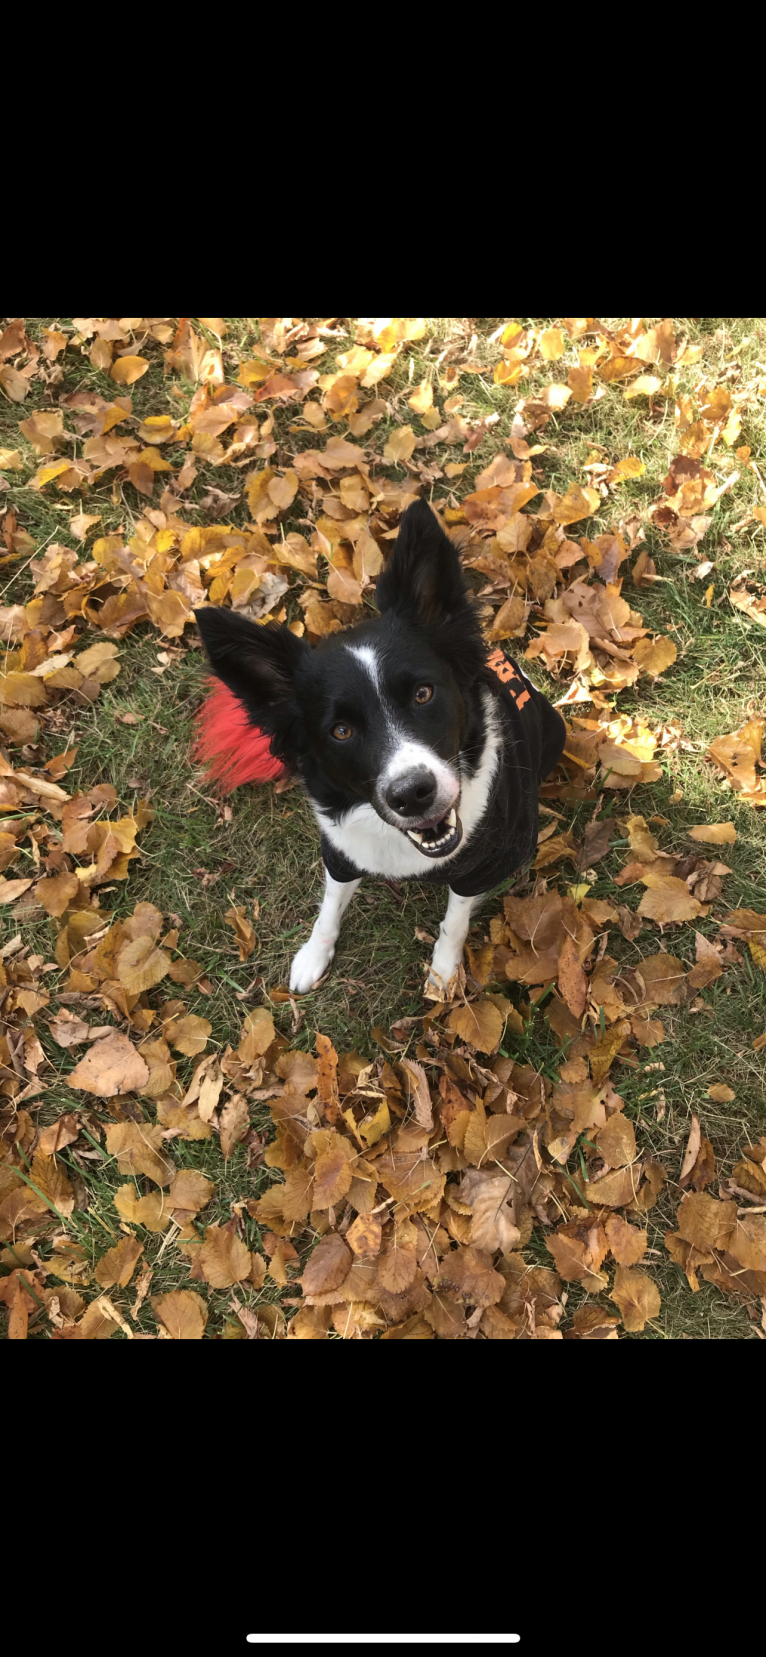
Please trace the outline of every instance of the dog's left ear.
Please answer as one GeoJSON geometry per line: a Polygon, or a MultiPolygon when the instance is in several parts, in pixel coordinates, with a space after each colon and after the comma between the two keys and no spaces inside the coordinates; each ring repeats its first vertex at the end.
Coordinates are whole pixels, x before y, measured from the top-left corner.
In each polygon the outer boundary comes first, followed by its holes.
{"type": "Polygon", "coordinates": [[[298,666],[309,648],[305,641],[296,637],[286,626],[269,624],[261,627],[230,609],[210,606],[194,611],[210,665],[214,672],[259,720],[268,726],[270,716],[289,700],[298,666]]]}
{"type": "Polygon", "coordinates": [[[433,511],[424,501],[416,501],[404,512],[391,558],[376,582],[376,600],[381,613],[394,609],[418,626],[438,627],[462,614],[470,614],[470,601],[457,550],[442,528],[433,511]]]}

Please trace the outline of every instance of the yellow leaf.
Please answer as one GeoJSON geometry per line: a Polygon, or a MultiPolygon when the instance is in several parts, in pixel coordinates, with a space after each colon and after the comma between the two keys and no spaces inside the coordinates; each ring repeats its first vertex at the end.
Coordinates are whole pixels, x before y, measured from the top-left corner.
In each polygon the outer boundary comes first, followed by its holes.
{"type": "Polygon", "coordinates": [[[252,1262],[252,1256],[244,1243],[232,1232],[216,1225],[206,1227],[205,1241],[195,1254],[195,1262],[207,1282],[214,1288],[227,1288],[249,1276],[252,1262]]]}
{"type": "Polygon", "coordinates": [[[654,1281],[643,1271],[618,1265],[613,1288],[608,1297],[619,1306],[625,1327],[630,1332],[640,1333],[648,1320],[657,1316],[661,1305],[660,1291],[654,1281]]]}
{"type": "Polygon", "coordinates": [[[215,1190],[215,1182],[197,1169],[181,1169],[176,1172],[164,1199],[172,1209],[183,1210],[191,1214],[195,1214],[209,1203],[215,1190]]]}
{"type": "Polygon", "coordinates": [[[735,1093],[727,1084],[718,1083],[710,1086],[707,1090],[707,1096],[716,1102],[723,1103],[728,1103],[733,1101],[736,1097],[735,1093]]]}
{"type": "Polygon", "coordinates": [[[407,425],[399,428],[391,433],[383,451],[383,459],[396,463],[401,463],[410,459],[414,451],[416,443],[416,436],[411,426],[407,425]]]}
{"type": "Polygon", "coordinates": [[[256,943],[256,938],[252,922],[246,917],[244,906],[236,908],[232,907],[225,913],[224,920],[234,931],[238,947],[240,961],[246,960],[253,954],[256,943]]]}
{"type": "Polygon", "coordinates": [[[525,363],[511,363],[501,360],[495,367],[493,377],[496,384],[504,386],[511,386],[517,383],[527,369],[525,363]]]}
{"type": "Polygon", "coordinates": [[[639,667],[641,672],[652,677],[656,677],[665,672],[677,659],[677,648],[674,642],[666,636],[658,635],[653,639],[640,639],[634,647],[632,657],[639,667]]]}
{"type": "Polygon", "coordinates": [[[662,388],[663,381],[656,376],[648,375],[641,375],[625,389],[624,396],[627,401],[643,395],[652,396],[662,388]]]}
{"type": "Polygon", "coordinates": [[[140,1258],[144,1251],[143,1246],[134,1236],[123,1236],[115,1247],[108,1250],[99,1260],[94,1273],[95,1280],[104,1290],[114,1286],[127,1287],[140,1258]]]}
{"type": "MultiPolygon", "coordinates": [[[[159,1186],[168,1185],[175,1171],[173,1164],[162,1154],[162,1126],[132,1120],[107,1125],[105,1131],[107,1151],[110,1156],[117,1156],[118,1172],[131,1175],[144,1174],[159,1186]]],[[[71,1076],[67,1080],[71,1086],[71,1076]]]]}
{"type": "Polygon", "coordinates": [[[123,385],[131,385],[143,376],[150,366],[147,360],[139,356],[131,356],[119,357],[113,364],[110,371],[110,377],[117,383],[123,385]]]}
{"type": "Polygon", "coordinates": [[[6,879],[0,876],[0,904],[6,904],[14,901],[26,891],[33,883],[31,878],[25,879],[6,879]]]}
{"type": "Polygon", "coordinates": [[[245,1016],[236,1055],[243,1063],[249,1066],[270,1047],[275,1037],[275,1029],[272,1015],[264,1007],[254,1009],[245,1016]]]}
{"type": "Polygon", "coordinates": [[[87,1091],[99,1097],[107,1098],[142,1089],[149,1077],[149,1067],[124,1033],[116,1031],[94,1042],[88,1052],[66,1079],[67,1087],[87,1091]]]}
{"type": "Polygon", "coordinates": [[[544,331],[539,337],[539,346],[542,357],[547,361],[557,361],[564,353],[566,348],[564,338],[560,329],[555,326],[544,331]]]}
{"type": "Polygon", "coordinates": [[[590,515],[597,510],[601,503],[601,498],[596,490],[588,487],[583,489],[577,484],[571,484],[565,495],[556,499],[551,507],[552,515],[557,523],[565,526],[590,515]]]}
{"type": "Polygon", "coordinates": [[[472,1046],[485,1053],[494,1053],[500,1043],[504,1026],[504,1019],[492,1002],[487,999],[480,999],[475,1002],[454,1008],[449,1016],[448,1025],[465,1043],[472,1046]]]}
{"type": "Polygon", "coordinates": [[[569,369],[567,384],[576,402],[586,403],[592,392],[593,374],[590,367],[580,365],[569,369]]]}
{"type": "Polygon", "coordinates": [[[114,1205],[122,1220],[129,1224],[139,1225],[150,1231],[161,1232],[167,1229],[171,1221],[171,1209],[166,1194],[159,1190],[153,1191],[142,1197],[137,1197],[135,1183],[128,1182],[118,1188],[113,1199],[114,1205]]]}
{"type": "Polygon", "coordinates": [[[646,469],[644,463],[636,456],[628,456],[618,462],[606,475],[605,482],[612,485],[626,480],[640,477],[646,469]]]}
{"type": "Polygon", "coordinates": [[[67,460],[40,467],[35,475],[29,482],[29,488],[41,488],[70,469],[71,462],[67,460]]]}
{"type": "Polygon", "coordinates": [[[408,399],[408,405],[418,415],[425,415],[433,406],[433,388],[431,383],[428,379],[424,379],[408,399]]]}
{"type": "Polygon", "coordinates": [[[188,1290],[175,1290],[161,1296],[151,1298],[151,1305],[155,1316],[172,1338],[177,1340],[202,1339],[208,1316],[204,1300],[196,1292],[188,1290]]]}
{"type": "Polygon", "coordinates": [[[157,985],[167,974],[171,965],[171,957],[156,945],[152,937],[144,935],[124,943],[117,957],[117,975],[120,981],[131,994],[139,994],[157,985]]]}
{"type": "Polygon", "coordinates": [[[721,823],[696,825],[688,831],[690,837],[699,842],[713,844],[732,844],[736,841],[737,833],[734,825],[731,821],[721,823]]]}
{"type": "Polygon", "coordinates": [[[190,1014],[174,1020],[163,1026],[163,1034],[171,1047],[189,1057],[195,1056],[203,1051],[212,1032],[212,1026],[208,1020],[198,1015],[190,1014]]]}
{"type": "Polygon", "coordinates": [[[702,911],[702,905],[694,898],[683,880],[647,868],[640,878],[648,889],[638,907],[638,914],[654,919],[663,924],[677,923],[697,917],[702,911]]]}

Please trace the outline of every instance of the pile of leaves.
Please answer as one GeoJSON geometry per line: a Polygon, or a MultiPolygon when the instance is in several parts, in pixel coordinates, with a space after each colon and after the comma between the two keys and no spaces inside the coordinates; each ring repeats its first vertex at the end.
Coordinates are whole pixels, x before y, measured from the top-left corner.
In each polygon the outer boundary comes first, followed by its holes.
{"type": "MultiPolygon", "coordinates": [[[[0,388],[16,404],[44,382],[51,406],[19,420],[20,447],[0,450],[0,472],[71,504],[67,539],[38,548],[12,506],[1,519],[8,572],[28,565],[32,596],[0,609],[5,652],[0,677],[0,898],[16,926],[45,910],[55,924],[54,960],[32,952],[16,931],[0,953],[1,1038],[0,1287],[13,1339],[45,1326],[56,1339],[151,1338],[136,1320],[148,1302],[157,1338],[203,1338],[212,1295],[224,1297],[228,1338],[611,1338],[644,1330],[661,1308],[644,1221],[666,1187],[667,1169],[643,1150],[618,1089],[620,1069],[656,1070],[661,1104],[663,1009],[702,1011],[701,991],[749,957],[766,969],[766,916],[742,908],[723,913],[716,940],[697,929],[693,961],[666,949],[666,929],[719,917],[733,823],[696,824],[684,846],[661,848],[665,819],[632,810],[632,789],[659,781],[663,757],[699,749],[682,731],[615,708],[615,697],[672,669],[678,645],[644,624],[640,596],[661,580],[644,537],[659,532],[670,554],[695,560],[719,499],[759,470],[741,437],[743,416],[766,395],[766,383],[677,385],[702,354],[665,323],[614,328],[589,317],[538,330],[510,321],[485,340],[458,328],[442,348],[427,340],[428,376],[392,392],[391,374],[429,334],[423,319],[262,319],[252,356],[229,352],[224,319],[75,319],[32,340],[19,320],[0,336],[0,388]],[[562,764],[541,790],[543,824],[532,874],[508,895],[443,999],[373,1035],[378,1054],[340,1053],[319,1033],[312,1053],[291,1045],[274,1020],[290,1004],[296,1033],[304,1014],[278,985],[244,1016],[237,1045],[222,1044],[184,996],[213,996],[214,984],[179,941],[184,919],[146,902],[108,912],[100,903],[126,881],[154,812],[145,799],[121,816],[110,782],[70,796],[62,785],[78,754],[65,732],[120,672],[119,643],[137,626],[157,629],[161,674],[181,648],[195,647],[194,606],[227,603],[258,623],[279,619],[312,642],[363,617],[404,508],[439,484],[441,511],[482,605],[488,649],[507,643],[548,672],[568,724],[562,764]],[[677,445],[660,498],[642,513],[620,493],[645,472],[640,458],[594,448],[563,492],[541,487],[551,422],[614,393],[672,411],[677,445]],[[216,1183],[184,1161],[184,1145],[216,1137],[226,1164],[236,1154],[271,1181],[264,1194],[231,1202],[228,1220],[207,1223],[216,1183]],[[109,1247],[96,1259],[78,1221],[85,1170],[116,1159],[123,1182],[113,1194],[109,1247]],[[509,437],[465,490],[459,481],[500,417],[470,415],[471,375],[483,375],[517,400],[509,437]],[[560,1049],[555,1079],[518,1058],[534,1017],[545,1019],[560,1049]],[[128,390],[161,363],[172,412],[136,413],[128,390]],[[627,852],[613,901],[591,897],[598,863],[619,843],[627,852]],[[187,1286],[152,1292],[155,1239],[180,1261],[187,1286]],[[556,363],[575,347],[565,380],[525,398],[522,381],[534,366],[556,363]],[[609,950],[610,939],[643,936],[649,952],[628,969],[609,950]],[[120,527],[87,510],[87,493],[106,482],[120,527]],[[84,389],[61,390],[73,359],[94,371],[84,389]],[[194,491],[200,468],[223,469],[228,487],[194,491]],[[565,824],[567,808],[593,806],[580,838],[565,824]],[[613,527],[590,535],[574,528],[607,508],[613,527]],[[36,1119],[49,1091],[65,1106],[45,1127],[36,1119]]],[[[766,1292],[766,1141],[748,1145],[715,1197],[716,1157],[695,1116],[677,1184],[677,1214],[665,1246],[695,1290],[701,1277],[743,1300],[756,1321],[766,1292]]],[[[764,805],[760,719],[712,742],[706,755],[743,801],[764,805]]],[[[765,600],[747,572],[728,594],[738,611],[763,625],[765,600]]],[[[256,913],[233,905],[227,915],[243,962],[254,953],[256,913]]],[[[703,558],[693,572],[701,582],[715,567],[703,558]]],[[[742,519],[766,525],[764,506],[742,519]]]]}

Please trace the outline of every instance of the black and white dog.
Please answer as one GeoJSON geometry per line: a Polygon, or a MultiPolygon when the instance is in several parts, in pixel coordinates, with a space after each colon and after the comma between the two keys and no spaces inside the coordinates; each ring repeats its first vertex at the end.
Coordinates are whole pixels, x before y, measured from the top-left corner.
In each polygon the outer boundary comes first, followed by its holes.
{"type": "Polygon", "coordinates": [[[404,513],[391,558],[376,584],[380,617],[325,639],[314,649],[283,626],[257,626],[230,609],[209,607],[196,614],[212,670],[245,706],[254,725],[269,734],[272,752],[300,777],[319,826],[327,885],[312,935],[292,960],[290,987],[297,994],[312,989],[331,963],[343,914],[364,875],[447,883],[450,897],[429,970],[437,989],[446,987],[460,962],[471,914],[483,894],[522,867],[537,845],[537,786],[559,759],[566,734],[563,719],[502,650],[487,651],[455,548],[427,503],[418,501],[404,513]]]}

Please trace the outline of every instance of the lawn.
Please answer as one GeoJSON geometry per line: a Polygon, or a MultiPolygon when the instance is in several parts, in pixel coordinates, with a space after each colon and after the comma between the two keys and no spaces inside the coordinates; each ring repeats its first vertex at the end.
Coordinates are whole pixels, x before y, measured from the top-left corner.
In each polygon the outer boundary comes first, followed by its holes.
{"type": "Polygon", "coordinates": [[[2,872],[4,1160],[0,1165],[1,1332],[31,1338],[302,1337],[758,1339],[766,1286],[765,1177],[753,1151],[765,1129],[766,956],[754,917],[721,932],[733,910],[766,915],[765,814],[707,749],[746,726],[757,749],[764,696],[766,322],[762,319],[517,319],[427,319],[419,324],[301,319],[121,319],[26,318],[26,340],[0,366],[0,462],[5,674],[0,719],[6,793],[2,872]],[[247,787],[219,800],[190,752],[206,671],[190,609],[196,590],[317,637],[374,611],[374,575],[409,497],[429,498],[458,542],[487,627],[567,715],[570,760],[545,793],[538,866],[482,905],[469,936],[468,978],[447,1007],[423,1000],[424,964],[447,897],[443,889],[366,880],[352,905],[327,980],[298,1002],[286,994],[290,957],[309,934],[323,882],[317,834],[299,787],[247,787]],[[610,535],[632,549],[605,582],[630,605],[631,626],[676,647],[635,676],[630,643],[577,668],[577,648],[524,653],[565,617],[556,607],[577,578],[591,591],[610,535]],[[562,980],[513,977],[504,895],[563,894],[594,934],[575,1031],[562,980]],[[590,1053],[624,1015],[599,983],[599,947],[614,964],[611,984],[635,984],[643,961],[664,951],[683,964],[685,992],[640,1011],[662,1026],[647,1042],[627,1028],[603,1077],[590,1053]],[[124,1035],[150,1067],[150,1083],[99,1094],[66,1079],[107,1036],[61,1042],[68,1019],[124,1035]],[[632,856],[704,893],[677,921],[647,917],[641,931],[605,918],[608,906],[638,910],[643,878],[619,879],[632,856]],[[440,1076],[477,1120],[501,1082],[517,1132],[473,1160],[441,1107],[440,1076]],[[98,838],[67,852],[68,802],[106,784],[116,792],[90,798],[93,824],[133,820],[137,856],[109,863],[98,838]],[[605,1112],[632,1125],[637,1198],[598,1203],[605,1112]],[[502,1211],[510,1229],[480,1229],[470,1183],[492,1168],[516,1185],[533,1152],[543,1185],[502,1211]],[[151,926],[131,920],[142,903],[161,913],[150,946],[167,966],[129,983],[117,954],[151,926]],[[304,1154],[329,1196],[292,1220],[275,1199],[304,1154]],[[442,1186],[424,1207],[402,1172],[385,1184],[384,1144],[424,1163],[442,1186]],[[284,1113],[301,1065],[285,1053],[315,1054],[299,1134],[284,1113]],[[566,1089],[587,1085],[601,1100],[567,1145],[566,1089]],[[466,998],[501,1021],[484,1046],[453,1019],[466,998]],[[39,880],[65,880],[91,856],[103,859],[70,901],[38,891],[39,880]],[[108,973],[93,971],[85,939],[116,925],[108,973]],[[193,1076],[203,1062],[222,1084],[208,1114],[194,1101],[193,1076]],[[583,849],[591,819],[611,825],[611,845],[591,866],[583,849]],[[83,683],[75,656],[104,641],[117,646],[83,683]],[[691,827],[728,823],[737,835],[718,844],[690,840],[691,827]],[[170,1040],[179,1018],[207,1021],[208,1039],[170,1040]],[[701,1157],[679,1185],[693,1118],[699,1126],[701,1157]],[[59,655],[34,702],[18,683],[59,655]],[[424,1065],[437,1125],[428,1123],[412,1062],[424,1065]],[[640,1255],[614,1237],[625,1222],[647,1232],[640,1255]],[[340,1293],[350,1233],[359,1292],[340,1293]],[[507,461],[531,487],[514,510],[507,461]],[[703,956],[695,934],[719,950],[713,967],[692,977],[703,956]],[[364,1128],[383,1100],[389,1120],[381,1139],[364,1128]],[[545,862],[550,828],[573,849],[545,862]],[[594,758],[609,723],[617,760],[594,758]],[[364,450],[363,462],[332,453],[339,440],[364,450]],[[132,625],[119,607],[133,591],[141,613],[132,625]],[[684,1203],[709,1240],[677,1218],[684,1203]],[[77,554],[59,573],[51,547],[77,554]],[[30,786],[47,777],[69,801],[30,786]],[[692,853],[728,870],[690,868],[692,853]],[[152,1141],[145,1165],[130,1136],[152,1141]],[[644,858],[638,817],[655,844],[644,858]]]}

